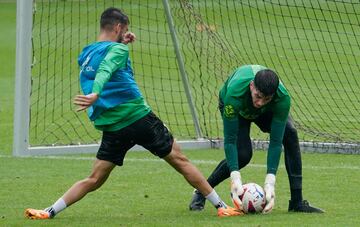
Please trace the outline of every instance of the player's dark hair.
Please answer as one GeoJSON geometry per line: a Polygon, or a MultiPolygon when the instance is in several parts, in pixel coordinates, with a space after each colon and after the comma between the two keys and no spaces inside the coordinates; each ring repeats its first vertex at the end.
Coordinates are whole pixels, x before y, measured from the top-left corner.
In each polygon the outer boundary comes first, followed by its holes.
{"type": "Polygon", "coordinates": [[[113,26],[119,23],[123,25],[128,25],[130,22],[128,16],[121,11],[120,9],[112,7],[108,8],[102,13],[100,20],[100,28],[106,30],[112,30],[113,26]]]}
{"type": "Polygon", "coordinates": [[[265,96],[267,96],[274,95],[278,88],[279,84],[279,79],[276,73],[273,71],[269,69],[263,69],[265,70],[261,70],[256,73],[254,81],[254,84],[257,90],[258,90],[265,96]]]}

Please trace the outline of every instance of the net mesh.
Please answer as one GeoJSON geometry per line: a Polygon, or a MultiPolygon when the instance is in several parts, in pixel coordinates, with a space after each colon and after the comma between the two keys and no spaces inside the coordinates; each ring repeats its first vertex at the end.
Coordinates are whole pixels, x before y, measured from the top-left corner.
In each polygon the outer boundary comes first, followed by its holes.
{"type": "MultiPolygon", "coordinates": [[[[277,72],[290,93],[292,100],[291,112],[302,141],[358,144],[360,140],[359,95],[360,78],[357,74],[360,67],[360,4],[356,1],[267,0],[257,1],[213,0],[209,1],[195,0],[169,1],[190,87],[204,138],[214,139],[222,137],[222,123],[217,108],[218,92],[227,76],[237,67],[244,64],[261,64],[273,69],[277,72]]],[[[130,19],[130,30],[137,35],[137,41],[129,47],[136,79],[143,94],[154,111],[166,124],[178,139],[186,139],[197,138],[185,93],[170,33],[166,19],[162,0],[122,1],[91,0],[87,1],[48,1],[36,1],[33,24],[33,54],[30,135],[31,146],[97,143],[100,138],[100,133],[94,129],[84,113],[76,113],[71,99],[79,92],[77,56],[85,45],[95,41],[98,33],[99,16],[105,8],[113,6],[123,9],[130,19]]],[[[266,134],[261,133],[253,126],[252,138],[261,140],[267,138],[266,134]]]]}

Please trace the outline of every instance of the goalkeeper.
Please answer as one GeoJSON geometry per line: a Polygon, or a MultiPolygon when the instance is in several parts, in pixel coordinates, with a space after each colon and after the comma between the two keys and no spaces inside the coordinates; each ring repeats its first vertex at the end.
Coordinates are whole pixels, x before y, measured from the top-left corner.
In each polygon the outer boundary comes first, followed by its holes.
{"type": "Polygon", "coordinates": [[[135,41],[135,35],[128,31],[129,18],[117,8],[108,8],[102,14],[100,20],[100,32],[98,41],[87,46],[83,50],[78,59],[80,67],[80,82],[84,95],[79,95],[75,97],[74,103],[79,106],[78,111],[88,109],[88,116],[96,128],[103,132],[101,144],[90,176],[77,182],[60,198],[51,206],[44,210],[26,209],[25,216],[32,219],[45,219],[52,218],[67,207],[83,198],[86,194],[99,188],[107,179],[114,167],[123,165],[123,160],[128,150],[136,144],[141,145],[155,155],[162,158],[181,174],[191,185],[199,190],[216,208],[219,216],[233,216],[243,214],[233,208],[227,206],[221,199],[199,171],[180,151],[180,147],[174,140],[172,135],[157,116],[151,110],[144,100],[134,79],[127,44],[135,41]]]}
{"type": "MultiPolygon", "coordinates": [[[[290,184],[291,198],[289,204],[288,211],[313,213],[322,213],[323,211],[310,205],[307,201],[302,199],[302,169],[301,156],[297,132],[289,115],[290,103],[290,97],[286,89],[279,79],[275,72],[262,66],[256,65],[246,65],[239,68],[229,77],[220,91],[219,96],[219,107],[223,121],[224,133],[224,146],[226,159],[220,162],[207,180],[213,188],[229,177],[231,178],[231,191],[232,199],[236,208],[242,209],[242,203],[239,198],[243,193],[242,183],[240,169],[246,166],[250,161],[252,157],[252,146],[250,136],[250,126],[253,121],[262,131],[270,133],[270,140],[267,157],[267,171],[264,188],[267,203],[262,213],[268,213],[273,209],[275,200],[275,190],[276,174],[281,154],[282,143],[284,145],[285,161],[286,168],[290,184]]],[[[192,210],[203,210],[205,203],[205,199],[199,191],[195,189],[189,208],[192,210]]]]}

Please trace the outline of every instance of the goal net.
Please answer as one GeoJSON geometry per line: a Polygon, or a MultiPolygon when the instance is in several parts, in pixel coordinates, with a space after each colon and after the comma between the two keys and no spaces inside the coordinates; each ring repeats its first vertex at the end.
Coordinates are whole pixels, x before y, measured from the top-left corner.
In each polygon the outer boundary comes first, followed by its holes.
{"type": "MultiPolygon", "coordinates": [[[[291,113],[297,127],[300,139],[307,146],[325,151],[330,149],[336,152],[359,152],[360,130],[360,78],[358,74],[360,67],[360,5],[358,1],[292,0],[209,0],[179,0],[175,1],[147,0],[136,1],[128,0],[117,1],[93,0],[84,1],[78,0],[46,0],[34,2],[32,29],[32,55],[29,135],[29,147],[45,146],[50,147],[73,145],[97,144],[101,138],[101,134],[90,123],[85,113],[77,113],[72,102],[73,97],[80,93],[78,77],[79,73],[77,58],[83,47],[96,40],[99,28],[99,16],[104,9],[111,6],[121,8],[130,18],[129,30],[136,34],[138,40],[129,47],[136,80],[143,94],[155,113],[164,121],[178,140],[196,140],[200,137],[210,141],[223,139],[222,122],[217,108],[218,92],[227,76],[236,68],[244,64],[257,64],[264,65],[275,70],[289,91],[292,98],[291,113]],[[178,41],[179,53],[183,60],[183,65],[174,51],[174,42],[163,2],[169,3],[171,17],[178,41]],[[189,83],[184,86],[182,66],[189,83]],[[186,93],[187,88],[191,92],[192,102],[189,106],[189,98],[186,93]],[[200,134],[195,127],[194,119],[199,125],[200,134]],[[195,117],[191,110],[191,106],[195,107],[195,117]]],[[[251,136],[256,141],[267,141],[267,135],[253,127],[251,136]]]]}
{"type": "MultiPolygon", "coordinates": [[[[202,93],[217,91],[225,77],[235,68],[243,64],[260,64],[276,70],[292,96],[292,104],[291,113],[296,125],[303,146],[323,151],[358,153],[359,149],[360,107],[359,108],[360,77],[357,75],[360,67],[360,5],[358,1],[331,1],[319,0],[315,1],[305,0],[299,1],[289,0],[235,1],[237,0],[216,1],[182,0],[179,8],[174,8],[173,13],[179,20],[177,26],[182,41],[188,74],[194,77],[191,81],[198,79],[199,83],[192,83],[193,91],[197,90],[198,100],[204,104],[198,106],[199,112],[203,119],[204,130],[211,138],[214,134],[210,126],[214,117],[207,113],[216,113],[216,92],[211,96],[202,93]]],[[[255,130],[252,137],[259,140],[264,139],[264,135],[255,130]]]]}

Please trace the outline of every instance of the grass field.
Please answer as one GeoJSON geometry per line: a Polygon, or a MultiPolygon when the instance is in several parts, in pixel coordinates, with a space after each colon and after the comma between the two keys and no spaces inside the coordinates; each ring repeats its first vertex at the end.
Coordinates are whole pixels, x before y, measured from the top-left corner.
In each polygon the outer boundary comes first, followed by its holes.
{"type": "MultiPolygon", "coordinates": [[[[276,191],[276,203],[274,211],[269,215],[249,215],[242,217],[218,218],[214,209],[208,204],[203,212],[188,212],[188,205],[193,189],[186,183],[184,179],[173,170],[164,162],[154,157],[149,152],[130,152],[127,157],[123,167],[115,168],[112,174],[104,186],[97,191],[92,193],[60,214],[53,220],[40,221],[26,220],[23,216],[24,209],[28,207],[43,208],[50,205],[69,187],[76,181],[88,176],[93,160],[93,156],[67,156],[27,158],[0,157],[1,164],[0,169],[2,176],[0,180],[0,226],[148,226],[358,226],[360,219],[358,211],[358,199],[360,179],[360,156],[349,155],[303,154],[303,179],[304,197],[313,204],[326,210],[325,215],[287,213],[287,206],[289,195],[287,176],[282,162],[278,173],[276,191]]],[[[198,150],[185,152],[188,157],[197,165],[206,176],[215,168],[217,163],[223,156],[223,152],[219,150],[198,150]]],[[[243,169],[242,173],[244,182],[256,182],[262,185],[265,171],[265,152],[255,152],[254,157],[250,165],[243,169]]],[[[228,182],[219,185],[216,189],[226,202],[230,204],[228,182]]]]}
{"type": "Polygon", "coordinates": [[[0,19],[1,17],[0,26],[1,30],[5,32],[0,35],[0,61],[2,66],[0,68],[0,89],[5,95],[0,95],[0,153],[6,152],[8,155],[11,150],[12,146],[12,136],[14,97],[14,85],[15,63],[15,44],[16,28],[15,24],[16,16],[16,8],[14,3],[2,3],[0,0],[0,19]]]}
{"type": "MultiPolygon", "coordinates": [[[[106,184],[96,192],[89,194],[85,199],[69,208],[52,220],[40,221],[26,220],[23,216],[24,209],[28,207],[41,208],[51,205],[74,182],[87,176],[90,172],[94,155],[80,155],[49,157],[16,158],[11,156],[13,121],[15,53],[15,20],[16,8],[15,1],[0,0],[0,27],[3,32],[0,36],[0,89],[2,93],[0,100],[0,226],[359,226],[358,196],[360,192],[360,155],[303,154],[304,198],[326,210],[325,214],[319,215],[287,213],[287,206],[289,195],[287,175],[282,160],[278,175],[276,191],[277,196],[275,209],[271,215],[251,215],[222,219],[217,218],[215,210],[208,204],[204,212],[194,213],[188,211],[188,204],[193,190],[179,175],[163,162],[145,152],[129,152],[124,167],[116,168],[106,184]]],[[[184,152],[200,169],[207,177],[223,157],[223,150],[193,150],[184,152]]],[[[264,179],[266,152],[255,152],[252,163],[242,171],[244,182],[258,182],[261,186],[264,179]]],[[[226,202],[230,203],[228,181],[215,188],[226,202]]],[[[147,70],[145,66],[137,71],[142,73],[147,70]]],[[[134,48],[143,49],[141,42],[134,48]]],[[[154,103],[154,97],[150,97],[154,103]]],[[[151,96],[152,92],[146,94],[151,96]]]]}

